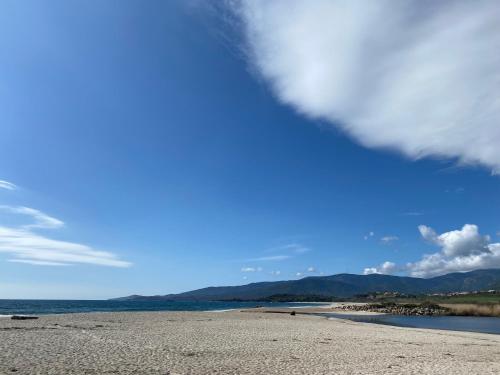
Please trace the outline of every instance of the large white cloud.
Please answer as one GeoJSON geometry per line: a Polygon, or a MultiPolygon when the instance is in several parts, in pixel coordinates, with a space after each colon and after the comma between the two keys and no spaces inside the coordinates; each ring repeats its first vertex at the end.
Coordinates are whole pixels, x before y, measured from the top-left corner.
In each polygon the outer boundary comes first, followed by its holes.
{"type": "Polygon", "coordinates": [[[496,268],[500,268],[500,243],[492,243],[489,236],[480,234],[477,225],[467,224],[460,229],[438,234],[431,228],[421,224],[419,228],[422,238],[440,247],[440,251],[430,254],[424,255],[421,260],[404,265],[398,266],[391,262],[385,262],[381,266],[365,268],[364,274],[377,273],[381,273],[388,274],[400,271],[408,273],[413,276],[420,277],[431,277],[453,272],[463,272],[479,269],[496,268]]]}
{"type": "Polygon", "coordinates": [[[428,240],[441,247],[439,252],[428,255],[424,255],[422,259],[414,263],[407,264],[406,269],[414,276],[427,277],[439,275],[451,272],[456,272],[469,271],[477,269],[494,268],[500,267],[500,243],[492,243],[489,236],[480,234],[477,225],[467,224],[460,230],[454,230],[437,235],[433,229],[425,226],[419,226],[419,229],[424,239],[428,240]]]}
{"type": "Polygon", "coordinates": [[[326,120],[339,127],[365,146],[395,149],[412,158],[431,156],[451,158],[463,163],[486,165],[496,172],[500,171],[500,55],[500,8],[496,0],[419,1],[309,0],[255,0],[236,3],[235,10],[243,21],[251,62],[268,82],[279,99],[308,117],[326,120]]]}
{"type": "Polygon", "coordinates": [[[488,235],[483,236],[479,234],[477,225],[465,224],[461,230],[455,230],[438,235],[436,233],[433,229],[424,225],[420,225],[418,228],[423,238],[436,244],[442,247],[442,253],[446,256],[450,257],[457,256],[466,256],[472,254],[480,254],[488,251],[490,239],[488,235]]]}

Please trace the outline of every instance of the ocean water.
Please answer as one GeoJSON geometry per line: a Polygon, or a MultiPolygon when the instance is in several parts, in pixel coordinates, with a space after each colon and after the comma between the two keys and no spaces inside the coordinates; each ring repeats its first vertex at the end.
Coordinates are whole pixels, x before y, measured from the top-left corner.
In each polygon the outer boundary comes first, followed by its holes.
{"type": "Polygon", "coordinates": [[[300,303],[277,303],[255,302],[220,302],[216,301],[210,302],[182,302],[160,301],[117,301],[95,300],[0,300],[0,316],[19,314],[30,315],[72,313],[100,312],[137,311],[211,311],[250,308],[257,306],[276,307],[304,307],[308,304],[300,303]]]}
{"type": "Polygon", "coordinates": [[[355,321],[369,323],[381,324],[405,327],[462,331],[496,334],[500,334],[500,317],[494,317],[455,316],[421,316],[383,315],[355,315],[330,313],[325,315],[335,318],[340,318],[355,321]]]}

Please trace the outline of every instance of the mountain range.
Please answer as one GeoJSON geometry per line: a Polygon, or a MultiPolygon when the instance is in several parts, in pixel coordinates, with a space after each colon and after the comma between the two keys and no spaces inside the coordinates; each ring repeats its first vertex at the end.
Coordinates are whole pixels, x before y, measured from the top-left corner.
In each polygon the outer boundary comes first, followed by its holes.
{"type": "Polygon", "coordinates": [[[208,287],[177,294],[150,296],[133,295],[125,297],[116,298],[113,300],[160,300],[183,301],[246,300],[260,300],[277,295],[310,295],[336,297],[347,297],[378,292],[396,292],[408,294],[422,294],[481,291],[495,289],[500,291],[500,269],[488,269],[461,273],[452,273],[427,279],[377,274],[366,275],[348,274],[339,274],[328,276],[313,276],[295,280],[251,283],[246,285],[236,286],[230,286],[208,287]]]}

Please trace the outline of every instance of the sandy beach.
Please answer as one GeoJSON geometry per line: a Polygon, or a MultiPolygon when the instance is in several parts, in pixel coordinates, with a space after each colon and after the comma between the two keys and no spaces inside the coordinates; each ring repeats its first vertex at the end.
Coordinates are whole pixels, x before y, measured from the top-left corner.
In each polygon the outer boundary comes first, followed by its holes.
{"type": "Polygon", "coordinates": [[[413,329],[358,323],[338,319],[330,320],[316,316],[234,312],[217,313],[197,312],[152,312],[148,313],[96,313],[41,316],[37,321],[14,321],[6,318],[0,319],[0,374],[7,374],[219,374],[470,374],[500,374],[500,335],[413,329]]]}

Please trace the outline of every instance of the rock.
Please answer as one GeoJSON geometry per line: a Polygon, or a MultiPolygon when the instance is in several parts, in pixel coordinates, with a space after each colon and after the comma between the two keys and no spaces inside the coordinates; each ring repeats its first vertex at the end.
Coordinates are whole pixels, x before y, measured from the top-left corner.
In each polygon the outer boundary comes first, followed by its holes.
{"type": "Polygon", "coordinates": [[[18,315],[14,315],[10,317],[12,318],[10,319],[15,320],[31,320],[38,319],[38,317],[36,316],[32,316],[18,315]]]}

